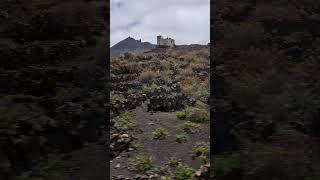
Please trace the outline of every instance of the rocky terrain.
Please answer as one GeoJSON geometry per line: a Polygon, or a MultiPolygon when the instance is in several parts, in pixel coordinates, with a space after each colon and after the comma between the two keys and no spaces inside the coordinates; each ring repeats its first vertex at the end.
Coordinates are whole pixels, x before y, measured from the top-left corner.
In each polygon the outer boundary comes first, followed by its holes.
{"type": "Polygon", "coordinates": [[[111,115],[110,149],[112,154],[110,163],[111,179],[185,179],[209,179],[210,157],[210,116],[208,103],[209,97],[209,49],[207,45],[197,47],[190,47],[167,49],[153,49],[147,52],[129,53],[111,59],[111,115]]]}
{"type": "Polygon", "coordinates": [[[213,28],[212,65],[211,73],[213,96],[213,124],[212,129],[214,141],[212,155],[215,178],[221,180],[268,180],[272,179],[285,180],[319,179],[319,118],[320,106],[319,60],[319,29],[320,21],[319,16],[320,10],[319,1],[311,0],[272,0],[268,1],[262,0],[230,0],[226,1],[216,0],[213,5],[213,28]]]}
{"type": "Polygon", "coordinates": [[[143,52],[148,51],[156,47],[157,46],[148,42],[141,42],[141,40],[137,40],[133,39],[135,38],[129,37],[125,39],[112,46],[110,49],[110,56],[114,57],[115,56],[121,55],[127,52],[143,52]]]}
{"type": "Polygon", "coordinates": [[[5,0],[0,2],[0,95],[0,179],[40,179],[57,180],[68,179],[91,178],[90,174],[96,174],[95,179],[105,179],[107,171],[100,171],[107,168],[107,163],[100,162],[100,170],[93,171],[89,164],[77,164],[78,161],[95,162],[97,157],[101,158],[106,157],[102,138],[105,131],[107,115],[105,110],[107,98],[105,92],[106,84],[107,54],[108,48],[106,41],[108,37],[106,33],[108,20],[105,15],[108,10],[108,5],[103,1],[96,0],[90,1],[74,0],[70,1],[52,0],[46,2],[30,0],[19,0],[9,1],[5,0]],[[80,158],[77,154],[79,151],[83,153],[80,158]]]}

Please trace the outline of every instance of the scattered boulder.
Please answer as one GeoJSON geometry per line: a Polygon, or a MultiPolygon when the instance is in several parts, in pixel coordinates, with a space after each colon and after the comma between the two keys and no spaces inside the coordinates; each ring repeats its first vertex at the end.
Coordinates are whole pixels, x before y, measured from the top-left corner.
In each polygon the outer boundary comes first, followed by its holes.
{"type": "Polygon", "coordinates": [[[202,165],[199,170],[195,172],[194,178],[197,180],[209,180],[211,176],[212,178],[213,176],[214,175],[210,175],[210,164],[204,164],[206,165],[202,165]]]}

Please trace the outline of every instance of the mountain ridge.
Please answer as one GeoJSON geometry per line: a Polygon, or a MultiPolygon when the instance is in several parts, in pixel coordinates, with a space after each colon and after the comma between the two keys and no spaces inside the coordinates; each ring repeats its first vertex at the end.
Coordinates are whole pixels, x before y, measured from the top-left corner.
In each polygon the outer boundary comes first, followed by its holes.
{"type": "Polygon", "coordinates": [[[124,52],[141,51],[147,51],[152,49],[156,47],[156,45],[148,42],[141,42],[141,38],[140,40],[137,40],[129,36],[130,37],[128,37],[114,45],[110,48],[110,55],[112,56],[116,56],[126,53],[124,52]]]}

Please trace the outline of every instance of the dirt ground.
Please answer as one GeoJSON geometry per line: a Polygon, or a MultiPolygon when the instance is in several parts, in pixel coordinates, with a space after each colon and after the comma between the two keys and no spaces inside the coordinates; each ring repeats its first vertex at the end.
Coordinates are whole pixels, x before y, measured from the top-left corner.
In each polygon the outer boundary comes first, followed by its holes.
{"type": "Polygon", "coordinates": [[[156,112],[152,113],[148,112],[142,107],[135,108],[137,109],[129,111],[134,120],[136,127],[127,133],[134,135],[137,139],[136,142],[142,146],[136,150],[124,152],[110,162],[111,179],[118,179],[122,176],[130,178],[134,178],[138,173],[132,167],[131,163],[135,156],[140,155],[144,155],[152,157],[154,167],[159,170],[162,169],[165,175],[170,175],[174,169],[169,168],[168,163],[171,158],[180,159],[182,164],[198,169],[201,165],[201,163],[198,159],[193,160],[191,153],[197,143],[209,143],[210,139],[210,130],[209,123],[202,123],[199,132],[192,134],[187,134],[188,142],[184,144],[176,143],[175,135],[180,132],[183,132],[182,128],[184,121],[177,118],[175,112],[156,112]],[[167,129],[170,135],[166,139],[158,140],[154,140],[152,134],[153,130],[161,127],[167,129]]]}

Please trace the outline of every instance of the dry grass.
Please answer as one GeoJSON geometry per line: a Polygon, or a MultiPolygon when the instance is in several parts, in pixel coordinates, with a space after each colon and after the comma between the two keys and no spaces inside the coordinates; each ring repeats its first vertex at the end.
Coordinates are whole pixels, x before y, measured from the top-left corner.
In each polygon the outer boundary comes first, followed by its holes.
{"type": "Polygon", "coordinates": [[[187,68],[181,70],[180,74],[183,76],[193,76],[194,74],[194,72],[192,68],[191,67],[187,67],[187,68]]]}
{"type": "Polygon", "coordinates": [[[197,71],[202,71],[206,69],[209,69],[209,66],[203,63],[200,63],[196,62],[198,63],[193,62],[189,64],[191,65],[190,66],[192,70],[197,71]]]}
{"type": "Polygon", "coordinates": [[[179,59],[182,61],[188,62],[189,63],[195,61],[195,56],[194,55],[190,53],[186,53],[186,54],[180,56],[179,59]]]}
{"type": "Polygon", "coordinates": [[[210,53],[208,48],[200,48],[202,49],[198,49],[193,51],[185,51],[187,50],[181,51],[179,54],[181,55],[177,56],[176,57],[176,58],[181,60],[182,61],[189,62],[187,63],[198,62],[200,60],[205,59],[209,59],[210,53]]]}
{"type": "Polygon", "coordinates": [[[178,52],[176,51],[170,50],[166,52],[166,55],[170,57],[177,57],[178,56],[178,52]]]}
{"type": "Polygon", "coordinates": [[[163,70],[169,70],[170,68],[170,62],[166,61],[167,60],[163,60],[161,61],[160,62],[160,69],[163,70]]]}
{"type": "Polygon", "coordinates": [[[196,54],[198,57],[209,58],[210,54],[210,53],[208,48],[205,48],[201,49],[197,51],[196,50],[196,54]]]}
{"type": "Polygon", "coordinates": [[[161,76],[168,76],[173,74],[173,71],[171,70],[165,70],[167,71],[162,71],[161,74],[161,76]]]}
{"type": "Polygon", "coordinates": [[[131,62],[124,60],[117,60],[112,62],[111,67],[112,71],[118,74],[125,74],[136,73],[140,73],[142,70],[141,64],[138,62],[131,62]]]}
{"type": "Polygon", "coordinates": [[[142,72],[140,75],[140,80],[143,82],[148,82],[153,79],[154,79],[159,76],[159,73],[154,71],[149,70],[142,72]]]}

